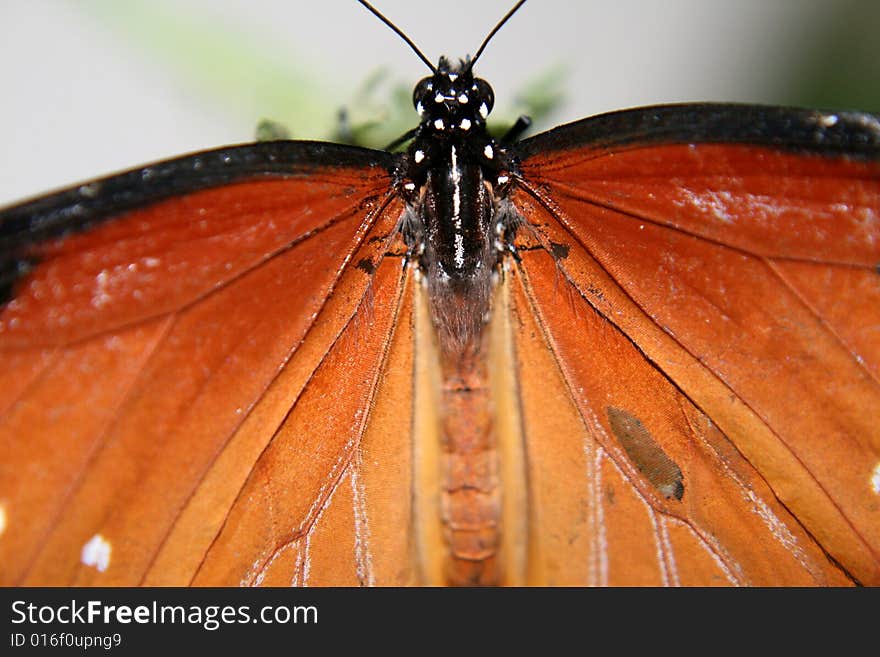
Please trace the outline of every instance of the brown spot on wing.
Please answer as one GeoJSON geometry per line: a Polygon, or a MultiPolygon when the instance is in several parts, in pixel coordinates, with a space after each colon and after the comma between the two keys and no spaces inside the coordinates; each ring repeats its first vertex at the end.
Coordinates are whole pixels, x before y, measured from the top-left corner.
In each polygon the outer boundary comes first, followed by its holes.
{"type": "Polygon", "coordinates": [[[682,481],[683,476],[679,467],[662,449],[653,438],[648,430],[638,418],[624,410],[608,406],[607,412],[610,425],[631,461],[656,489],[666,497],[681,500],[684,492],[682,481]]]}

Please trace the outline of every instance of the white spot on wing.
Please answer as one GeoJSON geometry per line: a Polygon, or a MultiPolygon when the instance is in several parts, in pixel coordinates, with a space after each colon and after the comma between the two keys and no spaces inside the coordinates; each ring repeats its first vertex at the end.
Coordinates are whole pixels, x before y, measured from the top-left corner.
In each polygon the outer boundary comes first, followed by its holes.
{"type": "Polygon", "coordinates": [[[440,118],[439,118],[435,120],[434,125],[437,130],[443,130],[445,126],[444,121],[440,118]]]}
{"type": "Polygon", "coordinates": [[[875,467],[872,473],[871,482],[871,486],[874,493],[880,495],[880,462],[878,462],[875,467]]]}
{"type": "Polygon", "coordinates": [[[416,164],[420,163],[424,160],[425,156],[424,152],[421,150],[416,150],[414,154],[414,160],[416,164]]]}
{"type": "Polygon", "coordinates": [[[734,215],[729,212],[736,200],[731,192],[725,191],[705,191],[697,193],[683,187],[680,191],[685,200],[674,201],[674,204],[680,207],[690,206],[706,214],[710,214],[724,223],[734,223],[734,215]]]}
{"type": "Polygon", "coordinates": [[[5,506],[6,505],[0,504],[0,537],[4,533],[7,525],[7,514],[5,506]]]}
{"type": "Polygon", "coordinates": [[[105,572],[109,565],[111,557],[112,547],[110,543],[100,534],[95,534],[83,547],[81,551],[81,560],[84,565],[94,567],[100,572],[105,572]]]}
{"type": "Polygon", "coordinates": [[[471,122],[468,118],[463,118],[460,123],[460,128],[463,130],[468,130],[471,126],[471,122]]]}
{"type": "Polygon", "coordinates": [[[483,102],[478,109],[479,113],[483,119],[486,119],[489,113],[487,103],[483,102]]]}
{"type": "Polygon", "coordinates": [[[493,147],[489,144],[487,144],[484,149],[484,154],[487,159],[492,159],[494,155],[493,147]]]}
{"type": "Polygon", "coordinates": [[[111,297],[108,293],[110,277],[109,272],[105,269],[98,273],[95,279],[95,287],[92,296],[91,303],[96,308],[100,308],[110,301],[111,297]]]}

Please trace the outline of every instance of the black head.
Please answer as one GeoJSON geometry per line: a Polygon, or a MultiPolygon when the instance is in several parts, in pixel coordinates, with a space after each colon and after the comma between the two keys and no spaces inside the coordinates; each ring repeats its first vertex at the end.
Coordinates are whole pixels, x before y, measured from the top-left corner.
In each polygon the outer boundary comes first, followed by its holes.
{"type": "Polygon", "coordinates": [[[489,84],[485,80],[473,77],[470,60],[460,61],[454,64],[442,56],[433,75],[423,79],[416,85],[413,96],[414,106],[420,117],[420,124],[423,130],[439,137],[465,136],[485,131],[486,120],[493,107],[494,94],[489,84]]]}

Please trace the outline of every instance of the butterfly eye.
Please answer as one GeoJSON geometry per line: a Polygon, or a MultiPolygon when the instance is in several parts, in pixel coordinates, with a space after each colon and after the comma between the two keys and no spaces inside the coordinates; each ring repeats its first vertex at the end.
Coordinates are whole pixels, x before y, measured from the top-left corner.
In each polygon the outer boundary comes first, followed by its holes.
{"type": "Polygon", "coordinates": [[[490,85],[484,80],[476,77],[471,88],[470,101],[474,103],[479,108],[484,120],[492,109],[494,104],[494,93],[490,85]],[[485,104],[485,111],[481,108],[485,104]]]}
{"type": "Polygon", "coordinates": [[[433,89],[433,81],[431,77],[426,77],[419,82],[416,86],[413,93],[413,106],[419,112],[420,116],[423,111],[419,108],[426,104],[426,99],[433,89]]]}

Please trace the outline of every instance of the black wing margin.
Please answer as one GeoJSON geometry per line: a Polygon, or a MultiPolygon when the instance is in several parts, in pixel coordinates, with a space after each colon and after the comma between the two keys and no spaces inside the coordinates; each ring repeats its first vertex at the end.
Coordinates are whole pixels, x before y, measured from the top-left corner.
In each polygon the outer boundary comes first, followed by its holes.
{"type": "Polygon", "coordinates": [[[277,141],[232,146],[200,152],[147,165],[80,184],[0,210],[0,303],[9,299],[13,284],[30,270],[32,263],[23,254],[29,245],[89,229],[102,221],[111,219],[120,213],[175,196],[231,183],[260,178],[291,177],[313,173],[316,169],[351,168],[393,168],[394,156],[386,152],[330,143],[299,141],[277,141]]]}
{"type": "Polygon", "coordinates": [[[666,143],[737,143],[772,146],[784,150],[803,151],[855,159],[880,159],[880,115],[850,111],[838,111],[742,104],[699,103],[662,105],[611,112],[561,126],[519,142],[514,148],[514,154],[521,159],[549,151],[569,149],[584,146],[612,150],[627,146],[666,143]]]}

